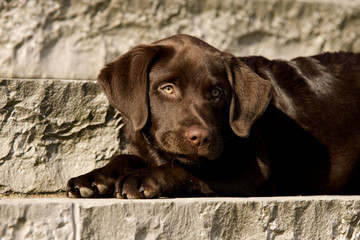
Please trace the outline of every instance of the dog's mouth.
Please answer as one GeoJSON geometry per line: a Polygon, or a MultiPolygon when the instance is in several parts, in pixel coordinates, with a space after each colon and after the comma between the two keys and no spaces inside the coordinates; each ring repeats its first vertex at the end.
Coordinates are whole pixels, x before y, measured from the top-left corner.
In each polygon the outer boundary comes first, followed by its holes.
{"type": "Polygon", "coordinates": [[[208,161],[210,160],[204,157],[200,157],[196,155],[189,155],[177,154],[175,157],[178,161],[184,164],[191,165],[201,164],[202,163],[206,161],[208,161]]]}
{"type": "Polygon", "coordinates": [[[206,161],[212,161],[217,159],[221,153],[222,152],[222,148],[217,149],[217,151],[209,151],[209,149],[208,149],[204,148],[206,149],[201,149],[198,151],[194,151],[194,153],[188,154],[178,154],[180,153],[174,154],[175,159],[184,164],[193,165],[202,163],[206,161]]]}
{"type": "Polygon", "coordinates": [[[162,152],[166,153],[166,157],[170,160],[172,159],[175,160],[175,159],[184,164],[193,165],[202,163],[206,161],[212,161],[217,159],[221,154],[223,150],[223,142],[219,140],[214,140],[200,146],[195,146],[190,143],[187,138],[185,140],[181,134],[177,134],[173,132],[167,132],[166,134],[162,134],[161,136],[154,139],[153,145],[157,146],[157,149],[162,151],[162,152]]]}

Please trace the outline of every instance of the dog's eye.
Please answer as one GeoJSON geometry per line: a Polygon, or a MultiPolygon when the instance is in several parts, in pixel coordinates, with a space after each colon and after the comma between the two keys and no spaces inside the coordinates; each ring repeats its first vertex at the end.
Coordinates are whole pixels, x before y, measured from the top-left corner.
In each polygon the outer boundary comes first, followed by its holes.
{"type": "Polygon", "coordinates": [[[170,85],[167,85],[161,88],[164,93],[169,94],[174,94],[174,87],[170,85]]]}
{"type": "Polygon", "coordinates": [[[212,98],[219,98],[222,94],[222,89],[218,88],[214,88],[213,90],[212,88],[211,94],[212,98]]]}

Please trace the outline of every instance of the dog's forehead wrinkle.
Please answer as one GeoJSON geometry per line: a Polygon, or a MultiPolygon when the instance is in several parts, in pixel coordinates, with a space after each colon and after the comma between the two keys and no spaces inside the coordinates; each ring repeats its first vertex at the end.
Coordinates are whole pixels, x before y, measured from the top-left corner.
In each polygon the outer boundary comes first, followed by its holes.
{"type": "Polygon", "coordinates": [[[193,88],[196,90],[200,90],[201,87],[209,86],[222,85],[226,85],[228,82],[226,76],[225,70],[223,68],[222,64],[214,59],[214,61],[205,58],[201,59],[195,59],[191,57],[184,59],[182,57],[178,58],[175,55],[170,61],[164,62],[155,63],[150,71],[149,76],[150,81],[167,81],[171,82],[175,79],[181,81],[178,83],[186,82],[186,88],[193,88]],[[182,59],[182,64],[179,64],[180,59],[182,59]]]}
{"type": "Polygon", "coordinates": [[[150,71],[149,76],[149,80],[152,81],[165,81],[163,80],[171,81],[176,80],[173,78],[176,78],[176,71],[170,70],[168,69],[154,68],[150,71]]]}

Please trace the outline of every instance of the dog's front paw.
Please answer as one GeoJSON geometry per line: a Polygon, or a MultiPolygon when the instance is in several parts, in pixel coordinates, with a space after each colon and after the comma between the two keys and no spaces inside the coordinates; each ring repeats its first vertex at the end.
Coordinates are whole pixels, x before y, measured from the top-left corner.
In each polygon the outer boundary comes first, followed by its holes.
{"type": "Polygon", "coordinates": [[[68,181],[66,189],[67,196],[73,198],[88,198],[101,197],[112,196],[114,188],[115,180],[99,169],[97,169],[84,175],[79,176],[74,178],[72,178],[68,181]]]}
{"type": "Polygon", "coordinates": [[[134,172],[124,177],[119,178],[115,185],[115,197],[125,199],[136,199],[153,198],[160,197],[163,192],[165,186],[162,185],[166,184],[160,179],[163,179],[162,173],[153,169],[143,169],[134,172]]]}
{"type": "Polygon", "coordinates": [[[68,197],[80,198],[81,197],[85,198],[98,197],[113,197],[114,191],[114,187],[117,180],[120,176],[124,176],[128,173],[133,171],[136,169],[143,168],[147,166],[145,162],[140,158],[136,156],[132,155],[126,155],[122,154],[114,157],[108,164],[101,168],[96,169],[86,174],[70,179],[67,184],[66,191],[68,197]]]}

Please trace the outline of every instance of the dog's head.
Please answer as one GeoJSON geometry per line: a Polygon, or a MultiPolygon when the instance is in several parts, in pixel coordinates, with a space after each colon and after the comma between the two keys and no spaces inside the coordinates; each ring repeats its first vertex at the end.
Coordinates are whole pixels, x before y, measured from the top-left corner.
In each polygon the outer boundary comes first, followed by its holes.
{"type": "Polygon", "coordinates": [[[233,55],[218,50],[197,38],[186,35],[176,35],[147,45],[138,45],[105,67],[99,75],[98,80],[111,104],[130,120],[134,131],[146,131],[145,135],[154,146],[163,151],[172,154],[183,163],[196,163],[205,159],[214,160],[220,155],[223,149],[223,138],[222,133],[225,127],[230,126],[233,132],[240,137],[247,137],[254,122],[264,111],[270,99],[270,83],[261,78],[233,55]]]}

